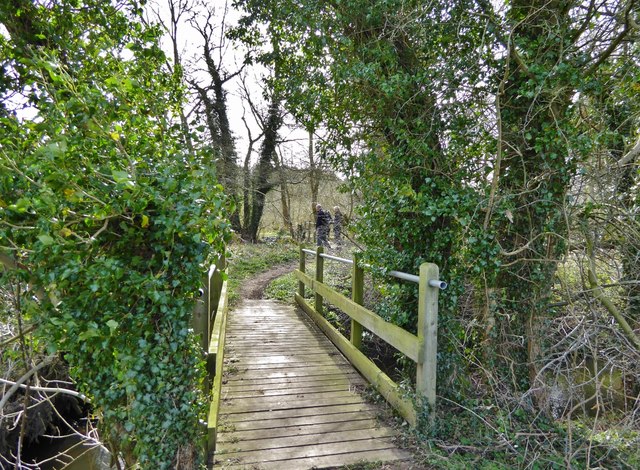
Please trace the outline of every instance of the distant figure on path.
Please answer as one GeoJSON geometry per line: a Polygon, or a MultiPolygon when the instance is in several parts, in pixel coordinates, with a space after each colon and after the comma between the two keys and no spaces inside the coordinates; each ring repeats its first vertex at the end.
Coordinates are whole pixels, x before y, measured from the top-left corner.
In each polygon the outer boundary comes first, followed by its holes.
{"type": "Polygon", "coordinates": [[[316,218],[317,246],[325,246],[331,248],[328,242],[329,226],[332,220],[331,215],[328,211],[323,210],[321,204],[317,204],[316,209],[316,218]]]}
{"type": "Polygon", "coordinates": [[[342,245],[342,241],[341,237],[342,227],[343,216],[340,210],[339,206],[334,206],[334,216],[333,225],[334,239],[338,245],[342,245]]]}

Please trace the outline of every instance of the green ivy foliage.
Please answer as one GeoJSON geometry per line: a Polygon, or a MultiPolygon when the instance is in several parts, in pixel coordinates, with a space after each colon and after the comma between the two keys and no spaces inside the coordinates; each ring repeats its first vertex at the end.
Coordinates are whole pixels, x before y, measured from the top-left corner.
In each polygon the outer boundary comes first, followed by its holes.
{"type": "MultiPolygon", "coordinates": [[[[274,85],[286,92],[288,109],[310,129],[327,128],[326,154],[338,169],[349,177],[350,186],[364,198],[357,229],[366,247],[365,258],[372,264],[415,273],[423,260],[437,263],[451,287],[442,294],[440,323],[441,377],[465,377],[466,360],[480,353],[488,362],[502,361],[500,374],[515,371],[516,390],[527,390],[535,373],[545,324],[555,313],[549,307],[557,264],[566,253],[570,230],[567,195],[575,181],[581,161],[593,153],[593,142],[586,134],[603,134],[580,117],[579,102],[607,83],[601,70],[636,66],[618,64],[617,56],[629,55],[632,22],[622,19],[633,10],[631,2],[613,4],[620,17],[598,24],[597,18],[608,5],[583,10],[578,2],[551,3],[535,0],[497,3],[480,0],[448,2],[337,0],[333,2],[304,1],[274,0],[268,1],[238,1],[248,13],[236,34],[247,42],[259,45],[261,23],[268,23],[270,38],[278,43],[278,53],[266,53],[262,58],[281,67],[280,79],[274,85]],[[469,336],[457,325],[461,315],[458,300],[464,292],[477,292],[478,321],[487,323],[469,336]],[[468,351],[468,357],[458,356],[453,351],[468,351]]],[[[389,317],[411,324],[401,307],[389,317]]],[[[401,303],[412,302],[413,293],[398,296],[401,303]]],[[[614,132],[620,140],[627,140],[618,127],[614,132]]]]}
{"type": "Polygon", "coordinates": [[[67,361],[79,389],[90,398],[105,437],[117,455],[146,469],[168,468],[199,444],[198,420],[203,417],[203,358],[189,324],[194,300],[212,254],[223,252],[228,231],[222,193],[201,155],[187,154],[173,119],[181,102],[181,91],[163,68],[165,57],[157,44],[159,30],[141,25],[137,4],[69,1],[47,6],[27,3],[17,18],[33,28],[20,35],[8,24],[9,35],[0,40],[4,80],[0,86],[0,250],[14,260],[35,289],[47,292],[39,299],[25,298],[33,307],[32,319],[50,352],[57,352],[67,361]]]}
{"type": "MultiPolygon", "coordinates": [[[[549,413],[547,389],[564,374],[547,370],[557,352],[548,346],[550,336],[558,348],[566,339],[553,326],[597,314],[593,303],[577,314],[574,302],[589,290],[562,292],[557,288],[557,264],[576,259],[584,248],[580,225],[584,218],[594,225],[594,237],[603,237],[602,258],[620,258],[625,280],[638,280],[638,244],[632,242],[637,224],[637,155],[630,152],[638,138],[638,4],[632,1],[602,2],[527,0],[504,1],[320,0],[238,0],[247,13],[236,35],[253,45],[260,44],[262,30],[278,43],[277,53],[266,53],[261,59],[281,67],[276,85],[286,94],[288,109],[309,129],[326,131],[323,152],[348,179],[351,188],[363,197],[356,230],[366,249],[364,257],[370,264],[414,273],[423,260],[437,263],[450,286],[440,297],[438,352],[438,391],[440,403],[463,403],[473,410],[475,393],[508,410],[508,414],[489,412],[499,420],[519,412],[525,429],[545,428],[536,412],[549,413]],[[568,309],[552,308],[554,294],[567,301],[568,309]],[[631,159],[623,170],[617,160],[626,153],[631,159]]],[[[384,285],[385,300],[378,305],[381,315],[410,330],[415,327],[415,288],[384,285]]],[[[486,421],[460,421],[460,431],[446,426],[455,423],[446,405],[438,435],[455,437],[470,426],[482,435],[491,427],[486,421]]],[[[636,319],[638,290],[626,286],[628,318],[636,319]]],[[[599,339],[585,347],[584,355],[606,353],[599,339]]],[[[513,450],[524,467],[533,448],[517,444],[527,451],[513,450]]],[[[553,454],[548,464],[555,466],[563,459],[553,454]]],[[[542,443],[544,456],[557,452],[542,443]]],[[[484,446],[483,435],[471,439],[484,446]]],[[[567,442],[562,434],[552,444],[567,442]]]]}
{"type": "MultiPolygon", "coordinates": [[[[487,51],[472,47],[481,37],[484,23],[474,2],[424,2],[346,0],[332,3],[309,1],[299,14],[297,3],[284,0],[271,2],[241,2],[250,14],[243,25],[245,37],[253,38],[256,18],[275,24],[283,71],[280,86],[287,91],[288,107],[310,129],[325,125],[329,136],[324,151],[338,169],[348,176],[352,189],[362,195],[363,202],[356,229],[366,249],[364,257],[371,265],[415,273],[424,261],[437,263],[451,287],[441,295],[439,361],[443,384],[448,383],[454,369],[466,367],[453,346],[462,333],[456,317],[457,299],[464,287],[466,271],[471,264],[474,270],[495,269],[497,247],[491,233],[482,232],[477,186],[478,175],[485,176],[485,169],[475,156],[492,149],[487,128],[481,124],[482,108],[477,104],[487,100],[491,79],[486,65],[494,59],[487,51]],[[481,82],[486,84],[472,88],[467,84],[481,82]]],[[[409,314],[416,305],[416,288],[394,286],[380,314],[411,331],[416,329],[416,315],[409,314]]],[[[462,391],[465,387],[458,383],[445,393],[462,391]]],[[[276,62],[280,57],[266,57],[276,62]]]]}

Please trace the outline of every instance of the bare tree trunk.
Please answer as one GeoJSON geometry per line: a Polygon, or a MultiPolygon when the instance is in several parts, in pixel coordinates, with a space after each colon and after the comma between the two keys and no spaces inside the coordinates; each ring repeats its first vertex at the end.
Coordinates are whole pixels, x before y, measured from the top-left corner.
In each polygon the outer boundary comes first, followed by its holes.
{"type": "MultiPolygon", "coordinates": [[[[314,157],[313,138],[313,131],[309,131],[308,147],[308,151],[310,168],[309,174],[311,193],[311,198],[314,205],[318,203],[320,177],[319,179],[319,173],[316,161],[314,157]]],[[[314,213],[315,215],[315,208],[314,213]]]]}
{"type": "Polygon", "coordinates": [[[251,154],[253,149],[253,141],[249,138],[250,142],[249,147],[246,154],[243,166],[243,185],[242,189],[243,195],[243,215],[240,233],[244,236],[244,227],[248,227],[250,219],[251,207],[250,202],[253,191],[250,165],[251,154]]]}
{"type": "MultiPolygon", "coordinates": [[[[178,0],[177,5],[175,0],[169,0],[168,5],[171,18],[169,27],[167,28],[172,42],[173,62],[172,73],[179,78],[180,83],[183,83],[183,69],[178,48],[178,25],[182,14],[189,12],[191,8],[188,0],[184,1],[178,0]]],[[[184,140],[190,154],[195,154],[189,126],[183,107],[181,106],[179,110],[179,114],[182,130],[184,140]]]]}
{"type": "Polygon", "coordinates": [[[238,210],[238,177],[237,156],[234,139],[231,130],[227,110],[226,93],[224,85],[239,74],[242,69],[236,71],[232,73],[227,73],[223,70],[222,57],[218,57],[218,63],[213,56],[213,51],[224,49],[224,35],[220,36],[220,44],[213,44],[214,32],[212,19],[215,14],[211,10],[203,26],[194,25],[204,40],[203,50],[207,72],[211,81],[210,85],[204,88],[193,83],[205,105],[205,112],[217,163],[218,179],[224,187],[226,193],[232,200],[236,208],[230,215],[231,227],[237,231],[242,231],[238,210]],[[213,99],[207,94],[212,91],[213,99]]]}
{"type": "Polygon", "coordinates": [[[274,169],[274,158],[276,158],[276,151],[278,132],[282,123],[282,118],[280,114],[280,102],[278,97],[273,95],[271,104],[269,108],[269,112],[264,130],[264,139],[261,149],[258,163],[254,171],[252,182],[252,194],[250,208],[249,221],[248,225],[244,227],[243,233],[249,241],[253,243],[257,242],[260,222],[263,214],[266,195],[274,186],[270,179],[274,169]]]}
{"type": "Polygon", "coordinates": [[[286,229],[293,238],[295,234],[291,218],[290,209],[290,199],[287,181],[286,169],[282,153],[279,158],[275,157],[276,169],[278,170],[280,183],[280,193],[282,210],[283,222],[286,229]]]}
{"type": "MultiPolygon", "coordinates": [[[[625,147],[623,139],[618,138],[612,145],[612,152],[616,157],[620,156],[625,165],[620,169],[620,175],[616,185],[616,193],[623,222],[620,237],[619,249],[621,256],[623,271],[622,281],[626,283],[624,288],[626,300],[626,313],[635,328],[640,327],[640,283],[636,282],[640,279],[640,213],[637,208],[640,201],[636,188],[638,183],[637,156],[633,151],[640,145],[640,139],[632,149],[625,147]]],[[[617,108],[615,113],[611,112],[609,128],[614,132],[623,132],[628,135],[632,134],[631,124],[634,118],[617,108]]]]}

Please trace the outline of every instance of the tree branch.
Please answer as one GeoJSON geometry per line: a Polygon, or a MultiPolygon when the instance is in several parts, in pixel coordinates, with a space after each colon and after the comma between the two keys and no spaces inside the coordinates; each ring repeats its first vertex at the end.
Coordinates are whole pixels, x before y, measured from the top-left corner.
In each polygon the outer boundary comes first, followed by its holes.
{"type": "Polygon", "coordinates": [[[627,4],[623,15],[624,19],[623,25],[623,29],[619,35],[612,41],[607,49],[597,58],[596,62],[589,67],[585,73],[588,76],[594,73],[602,63],[608,59],[618,46],[624,39],[634,28],[635,24],[630,22],[630,12],[635,0],[630,0],[627,4]]]}
{"type": "Polygon", "coordinates": [[[507,61],[504,75],[499,85],[496,95],[495,105],[496,111],[496,123],[498,132],[496,161],[493,170],[493,175],[489,198],[487,210],[483,226],[484,230],[487,230],[491,218],[500,176],[501,166],[503,151],[503,139],[502,116],[502,106],[500,98],[504,93],[504,85],[508,78],[510,61],[507,61]]]}
{"type": "MultiPolygon", "coordinates": [[[[29,272],[29,287],[33,289],[36,297],[40,300],[42,300],[46,297],[46,293],[42,287],[36,287],[34,278],[29,271],[28,267],[18,262],[10,256],[4,253],[0,252],[0,265],[4,266],[4,268],[10,271],[17,270],[23,270],[29,272]]],[[[54,301],[52,297],[52,301],[56,306],[58,302],[57,297],[54,301]]],[[[55,298],[55,294],[53,297],[55,298]]]]}
{"type": "Polygon", "coordinates": [[[508,30],[508,28],[500,22],[490,2],[486,0],[476,0],[476,2],[483,11],[492,25],[496,38],[505,48],[521,70],[530,78],[534,78],[534,76],[531,72],[521,56],[516,49],[511,40],[511,33],[507,38],[501,33],[508,30]]]}
{"type": "Polygon", "coordinates": [[[638,155],[640,155],[640,136],[633,148],[629,150],[630,151],[617,161],[617,165],[620,167],[624,166],[630,163],[635,160],[638,155]]]}
{"type": "Polygon", "coordinates": [[[4,348],[8,345],[17,340],[23,337],[27,334],[32,332],[36,329],[38,325],[37,324],[33,324],[26,328],[22,331],[22,334],[18,334],[0,343],[0,348],[4,348]]]}
{"type": "MultiPolygon", "coordinates": [[[[4,383],[16,388],[25,389],[28,387],[30,390],[39,392],[48,393],[53,393],[55,394],[60,393],[72,396],[80,399],[90,404],[90,399],[82,393],[72,390],[63,388],[55,387],[51,387],[29,386],[23,384],[19,384],[5,379],[0,378],[0,383],[4,383]]],[[[4,403],[1,404],[4,406],[4,403]]],[[[16,392],[14,391],[12,394],[16,392]]]]}
{"type": "Polygon", "coordinates": [[[596,264],[594,252],[594,242],[588,231],[586,226],[583,231],[586,241],[588,262],[588,282],[594,297],[598,300],[613,317],[636,350],[640,351],[640,340],[617,307],[613,303],[605,294],[601,286],[599,286],[596,273],[596,264]]]}
{"type": "MultiPolygon", "coordinates": [[[[3,383],[11,385],[11,388],[5,393],[0,401],[0,410],[2,410],[8,401],[11,396],[16,393],[19,388],[27,388],[23,384],[33,375],[41,369],[46,366],[52,363],[56,358],[56,356],[48,356],[41,362],[28,371],[28,372],[21,377],[16,382],[12,382],[4,379],[0,379],[0,383],[3,383]]],[[[35,387],[29,387],[33,389],[35,387]]]]}

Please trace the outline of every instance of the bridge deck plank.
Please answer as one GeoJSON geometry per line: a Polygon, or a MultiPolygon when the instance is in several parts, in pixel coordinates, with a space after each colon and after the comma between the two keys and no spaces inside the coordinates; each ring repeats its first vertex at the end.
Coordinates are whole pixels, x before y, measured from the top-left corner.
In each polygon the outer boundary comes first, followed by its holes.
{"type": "Polygon", "coordinates": [[[327,338],[298,309],[269,301],[245,301],[240,307],[229,313],[226,338],[225,369],[214,468],[293,469],[328,468],[362,462],[408,460],[409,454],[397,448],[393,441],[394,432],[377,421],[375,407],[365,402],[358,392],[365,388],[365,382],[327,338]]]}
{"type": "MultiPolygon", "coordinates": [[[[376,416],[373,412],[365,410],[354,412],[347,412],[328,414],[281,418],[274,418],[245,421],[239,421],[233,422],[233,432],[264,429],[285,428],[293,426],[307,426],[326,423],[353,422],[361,420],[370,420],[376,416]]],[[[229,429],[231,429],[231,423],[229,422],[229,429]]]]}

